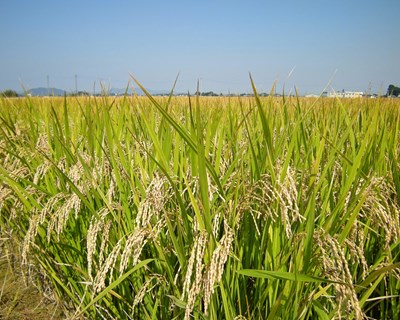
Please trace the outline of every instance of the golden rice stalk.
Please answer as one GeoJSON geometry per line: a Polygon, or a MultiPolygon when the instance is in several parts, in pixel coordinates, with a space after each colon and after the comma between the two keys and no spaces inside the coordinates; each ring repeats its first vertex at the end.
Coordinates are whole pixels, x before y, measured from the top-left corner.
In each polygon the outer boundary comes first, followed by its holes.
{"type": "Polygon", "coordinates": [[[110,281],[112,281],[113,273],[116,262],[120,254],[123,239],[120,239],[116,245],[114,247],[106,259],[104,263],[100,268],[99,272],[96,275],[93,282],[93,289],[94,293],[98,293],[99,292],[106,287],[105,281],[108,273],[110,281]]]}
{"type": "Polygon", "coordinates": [[[147,242],[146,236],[149,234],[148,230],[144,228],[137,228],[126,240],[124,249],[121,255],[121,259],[119,271],[121,275],[126,269],[128,265],[129,258],[133,258],[132,265],[134,266],[138,263],[141,252],[147,242]]]}
{"type": "Polygon", "coordinates": [[[221,279],[224,271],[224,267],[229,255],[231,251],[232,245],[234,238],[234,233],[225,220],[224,221],[224,233],[212,255],[211,263],[210,263],[207,274],[205,275],[204,286],[204,311],[206,316],[208,313],[208,308],[211,296],[214,292],[214,287],[221,279]]]}
{"type": "Polygon", "coordinates": [[[400,207],[395,196],[396,192],[394,189],[394,183],[389,183],[387,179],[374,177],[366,190],[366,199],[361,210],[361,216],[371,220],[374,226],[384,231],[385,239],[385,249],[388,249],[391,243],[395,243],[399,241],[400,237],[400,207]]]}
{"type": "Polygon", "coordinates": [[[348,238],[345,239],[345,243],[349,251],[351,256],[352,262],[356,262],[360,264],[362,271],[362,279],[364,280],[367,276],[368,269],[368,265],[364,253],[364,232],[361,224],[357,219],[352,228],[348,238]]]}
{"type": "Polygon", "coordinates": [[[328,234],[326,234],[321,230],[314,233],[314,240],[320,250],[319,259],[321,263],[324,276],[328,279],[339,283],[334,283],[336,303],[338,307],[337,315],[340,319],[343,314],[347,315],[353,312],[356,320],[363,320],[364,315],[360,306],[353,282],[349,267],[348,261],[344,253],[344,249],[336,239],[328,234]]]}
{"type": "Polygon", "coordinates": [[[195,239],[194,243],[189,260],[187,270],[183,287],[183,290],[181,299],[184,300],[187,293],[188,297],[185,312],[185,319],[189,319],[195,303],[197,297],[200,293],[202,289],[202,280],[203,278],[202,273],[204,266],[203,261],[204,253],[207,242],[208,236],[206,231],[198,233],[195,239]]]}
{"type": "Polygon", "coordinates": [[[97,236],[100,231],[103,231],[103,238],[99,255],[99,265],[102,265],[103,260],[104,252],[108,238],[109,231],[111,224],[109,223],[105,223],[105,219],[108,215],[109,211],[107,207],[105,207],[98,212],[99,220],[94,216],[92,217],[87,233],[87,253],[88,273],[90,280],[93,282],[92,274],[93,258],[96,248],[97,236]]]}
{"type": "Polygon", "coordinates": [[[141,201],[138,208],[138,212],[135,221],[138,228],[150,226],[152,217],[154,216],[155,220],[158,221],[160,217],[165,204],[168,198],[168,194],[169,190],[164,189],[165,182],[163,178],[156,174],[146,190],[146,195],[145,199],[141,201]]]}
{"type": "Polygon", "coordinates": [[[41,216],[43,221],[45,216],[49,216],[49,219],[47,227],[47,239],[49,243],[53,231],[55,230],[58,241],[61,233],[62,233],[72,210],[74,213],[75,219],[76,219],[80,210],[81,205],[81,201],[78,195],[74,193],[70,194],[60,193],[50,199],[42,211],[41,216]]]}
{"type": "Polygon", "coordinates": [[[28,255],[31,245],[31,243],[33,243],[38,231],[38,228],[40,224],[40,214],[35,213],[37,214],[32,214],[31,218],[29,220],[29,227],[24,238],[21,255],[22,257],[22,264],[27,264],[28,262],[28,255]]]}
{"type": "Polygon", "coordinates": [[[283,182],[276,182],[275,186],[272,184],[270,175],[262,175],[260,180],[248,189],[243,191],[243,197],[239,203],[238,214],[236,224],[237,228],[244,212],[248,212],[252,215],[258,236],[260,234],[257,221],[261,218],[266,219],[270,219],[275,223],[280,213],[280,216],[285,228],[286,235],[289,239],[292,234],[292,223],[304,221],[305,219],[300,213],[298,205],[298,188],[295,175],[295,171],[289,167],[283,182]]]}
{"type": "Polygon", "coordinates": [[[146,293],[151,292],[155,287],[159,285],[161,281],[164,281],[163,277],[159,275],[153,275],[148,279],[135,295],[134,300],[132,306],[132,310],[134,310],[137,306],[141,304],[146,293]],[[153,286],[152,284],[155,279],[155,283],[153,286]]]}

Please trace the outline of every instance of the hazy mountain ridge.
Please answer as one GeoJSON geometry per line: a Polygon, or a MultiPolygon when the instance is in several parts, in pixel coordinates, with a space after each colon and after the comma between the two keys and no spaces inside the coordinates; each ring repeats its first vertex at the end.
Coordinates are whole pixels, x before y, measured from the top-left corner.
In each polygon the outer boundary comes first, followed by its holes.
{"type": "Polygon", "coordinates": [[[52,88],[38,87],[37,88],[33,88],[26,91],[27,92],[22,92],[19,94],[23,95],[28,94],[34,96],[63,96],[68,92],[66,91],[58,88],[50,87],[52,88]]]}
{"type": "MultiPolygon", "coordinates": [[[[75,91],[67,91],[62,89],[51,87],[52,88],[38,87],[37,88],[33,88],[22,92],[18,92],[19,95],[23,96],[27,94],[33,96],[62,96],[70,94],[75,94],[75,91]]],[[[145,95],[143,91],[139,88],[135,86],[134,90],[131,88],[126,89],[120,88],[112,88],[108,90],[104,90],[107,95],[124,95],[126,92],[128,95],[132,95],[134,91],[138,95],[145,95]]],[[[165,90],[159,90],[145,89],[152,95],[160,95],[169,94],[169,91],[165,90]]],[[[78,94],[86,93],[92,96],[93,92],[78,90],[78,94]]],[[[97,91],[96,89],[95,95],[103,95],[104,91],[97,91]]]]}

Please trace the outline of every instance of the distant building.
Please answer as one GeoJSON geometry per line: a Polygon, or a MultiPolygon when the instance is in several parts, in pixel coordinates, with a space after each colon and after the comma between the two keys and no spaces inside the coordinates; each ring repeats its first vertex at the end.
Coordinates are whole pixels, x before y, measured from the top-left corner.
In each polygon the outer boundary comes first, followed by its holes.
{"type": "Polygon", "coordinates": [[[347,91],[341,90],[343,91],[332,91],[327,94],[328,97],[348,98],[359,98],[364,96],[365,95],[364,92],[352,91],[347,91]]]}

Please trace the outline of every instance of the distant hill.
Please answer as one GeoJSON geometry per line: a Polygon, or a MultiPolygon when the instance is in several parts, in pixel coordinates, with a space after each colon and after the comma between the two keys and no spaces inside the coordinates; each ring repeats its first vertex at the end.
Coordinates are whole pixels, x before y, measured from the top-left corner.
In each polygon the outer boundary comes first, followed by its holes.
{"type": "MultiPolygon", "coordinates": [[[[33,88],[26,91],[26,93],[32,96],[63,96],[66,94],[72,94],[75,92],[67,92],[66,90],[55,88],[51,88],[39,87],[37,88],[33,88]]],[[[119,88],[111,88],[107,94],[112,95],[124,95],[127,89],[119,88]]],[[[164,95],[169,94],[169,91],[163,90],[157,90],[145,89],[152,95],[164,95]]],[[[136,94],[140,96],[145,95],[143,91],[139,87],[135,87],[136,94]]],[[[128,96],[134,94],[132,88],[129,88],[127,92],[128,96]]],[[[19,96],[24,96],[25,92],[19,92],[19,96]]],[[[96,93],[101,95],[104,93],[96,91],[96,93]]],[[[90,92],[87,93],[91,94],[90,92]]]]}
{"type": "MultiPolygon", "coordinates": [[[[64,96],[66,93],[66,91],[61,89],[55,88],[51,88],[37,87],[39,88],[34,88],[29,90],[28,89],[26,93],[31,95],[34,96],[64,96]]],[[[21,95],[24,95],[24,93],[21,93],[21,95]]]]}

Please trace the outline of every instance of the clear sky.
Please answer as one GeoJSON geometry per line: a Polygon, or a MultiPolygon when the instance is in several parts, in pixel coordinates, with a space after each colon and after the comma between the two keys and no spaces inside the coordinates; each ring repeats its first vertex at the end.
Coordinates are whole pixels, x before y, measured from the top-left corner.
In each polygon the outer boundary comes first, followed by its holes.
{"type": "Polygon", "coordinates": [[[249,1],[151,1],[51,0],[0,0],[0,90],[11,88],[19,91],[22,83],[26,88],[47,87],[47,76],[51,87],[74,90],[76,74],[79,90],[93,91],[94,83],[123,89],[128,83],[130,72],[149,89],[168,90],[179,72],[177,91],[194,91],[198,79],[201,91],[230,92],[250,92],[249,71],[252,75],[259,90],[270,91],[274,80],[278,80],[278,92],[285,84],[285,92],[297,87],[301,93],[320,93],[333,76],[332,86],[335,90],[364,91],[371,87],[372,92],[386,91],[388,84],[400,85],[400,0],[362,1],[357,0],[249,1]]]}

